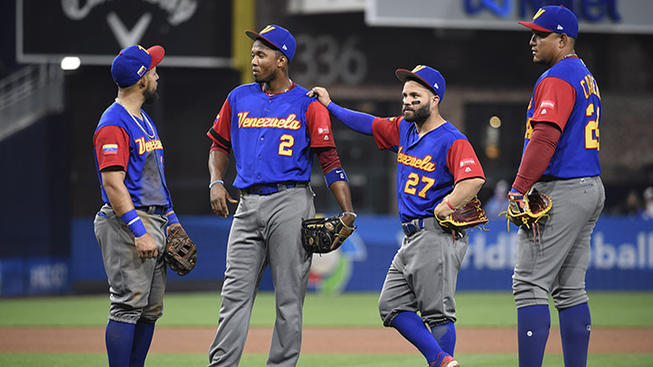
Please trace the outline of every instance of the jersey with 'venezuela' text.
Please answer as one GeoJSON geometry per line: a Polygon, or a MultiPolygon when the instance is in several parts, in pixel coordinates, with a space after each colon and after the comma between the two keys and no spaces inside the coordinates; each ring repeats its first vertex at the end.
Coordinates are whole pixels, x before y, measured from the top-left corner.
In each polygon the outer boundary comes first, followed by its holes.
{"type": "Polygon", "coordinates": [[[582,61],[576,57],[570,57],[562,60],[542,74],[536,83],[527,113],[527,124],[525,138],[524,151],[530,140],[534,122],[549,122],[555,124],[562,132],[561,136],[553,156],[543,175],[561,178],[568,178],[596,176],[601,173],[599,158],[599,133],[601,112],[601,102],[599,90],[595,79],[582,61]]]}
{"type": "Polygon", "coordinates": [[[237,177],[232,185],[241,189],[256,185],[292,181],[310,181],[312,162],[311,148],[335,147],[331,127],[329,113],[316,99],[306,96],[307,89],[295,84],[287,92],[271,95],[264,92],[260,84],[254,83],[238,86],[228,96],[207,135],[224,151],[232,150],[236,160],[237,177]]]}
{"type": "Polygon", "coordinates": [[[401,221],[405,222],[418,218],[433,217],[435,208],[447,194],[453,190],[453,186],[461,180],[478,177],[485,178],[481,165],[471,145],[465,136],[456,129],[451,123],[447,122],[433,130],[419,137],[414,123],[408,122],[401,117],[388,118],[376,118],[373,122],[372,128],[374,138],[379,148],[393,151],[397,153],[397,174],[396,178],[398,209],[401,221]]]}
{"type": "Polygon", "coordinates": [[[95,150],[95,159],[97,171],[101,185],[102,197],[105,203],[110,204],[109,200],[104,188],[100,171],[108,167],[117,166],[122,167],[126,174],[124,182],[135,207],[157,205],[172,208],[170,194],[165,181],[163,157],[163,147],[155,127],[148,115],[141,109],[143,120],[132,115],[121,105],[114,102],[102,115],[95,131],[93,139],[95,150]]]}

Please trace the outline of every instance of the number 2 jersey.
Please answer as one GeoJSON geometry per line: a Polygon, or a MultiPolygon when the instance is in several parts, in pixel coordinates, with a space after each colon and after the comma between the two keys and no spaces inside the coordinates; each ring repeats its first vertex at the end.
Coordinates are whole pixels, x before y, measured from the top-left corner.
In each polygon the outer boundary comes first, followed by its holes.
{"type": "Polygon", "coordinates": [[[252,83],[239,86],[230,92],[207,135],[221,149],[227,153],[232,149],[236,160],[237,177],[232,185],[241,189],[256,185],[292,181],[310,181],[312,162],[311,148],[335,148],[329,113],[316,99],[306,96],[307,90],[296,84],[284,93],[270,95],[264,92],[260,84],[252,83]]]}
{"type": "Polygon", "coordinates": [[[561,178],[570,178],[596,176],[601,173],[599,158],[599,134],[601,107],[600,93],[595,79],[582,61],[576,57],[570,57],[560,61],[541,75],[537,81],[528,107],[524,151],[529,143],[533,129],[532,122],[549,122],[554,124],[560,129],[562,133],[550,162],[543,175],[561,178]]]}
{"type": "Polygon", "coordinates": [[[455,184],[462,180],[472,178],[485,178],[481,165],[471,145],[465,136],[460,132],[448,121],[438,127],[419,137],[414,123],[405,121],[402,116],[391,118],[375,118],[372,125],[372,133],[379,149],[390,150],[397,153],[397,171],[396,178],[398,210],[401,221],[405,222],[418,218],[433,217],[435,208],[442,200],[448,194],[452,191],[455,184]]]}

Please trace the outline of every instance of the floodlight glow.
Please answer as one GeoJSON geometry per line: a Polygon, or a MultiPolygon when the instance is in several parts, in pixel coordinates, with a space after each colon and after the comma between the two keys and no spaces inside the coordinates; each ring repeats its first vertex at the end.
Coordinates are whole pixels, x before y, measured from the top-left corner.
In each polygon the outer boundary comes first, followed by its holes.
{"type": "Polygon", "coordinates": [[[62,70],[74,70],[78,69],[81,64],[81,61],[79,57],[71,56],[67,56],[62,59],[60,65],[62,70]]]}

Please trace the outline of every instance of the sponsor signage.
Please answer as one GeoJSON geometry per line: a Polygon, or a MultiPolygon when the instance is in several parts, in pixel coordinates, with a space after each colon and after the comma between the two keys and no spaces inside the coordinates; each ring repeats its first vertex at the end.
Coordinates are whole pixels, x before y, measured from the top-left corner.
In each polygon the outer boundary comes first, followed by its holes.
{"type": "Polygon", "coordinates": [[[644,10],[650,8],[650,0],[560,0],[554,1],[532,0],[408,0],[399,2],[394,0],[368,0],[365,11],[366,21],[369,25],[382,26],[453,28],[496,30],[518,30],[523,29],[515,21],[530,20],[540,7],[548,5],[563,5],[575,12],[579,19],[580,32],[614,33],[653,33],[653,23],[650,18],[650,11],[644,10]]]}
{"type": "Polygon", "coordinates": [[[140,44],[147,47],[158,43],[166,48],[165,66],[195,67],[231,67],[231,1],[169,0],[16,0],[16,53],[18,62],[31,63],[60,62],[64,56],[78,56],[82,64],[109,65],[120,50],[131,45],[140,44]]]}

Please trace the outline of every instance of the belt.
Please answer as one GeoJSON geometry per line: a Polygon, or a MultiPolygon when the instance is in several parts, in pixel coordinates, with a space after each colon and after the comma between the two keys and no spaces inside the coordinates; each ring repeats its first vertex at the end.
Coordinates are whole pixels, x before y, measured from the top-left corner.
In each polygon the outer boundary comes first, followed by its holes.
{"type": "Polygon", "coordinates": [[[147,213],[150,214],[165,215],[167,212],[168,207],[156,205],[152,205],[150,206],[143,206],[135,207],[136,210],[139,210],[147,213]]]}
{"type": "Polygon", "coordinates": [[[565,180],[568,178],[561,178],[554,176],[547,175],[543,175],[537,180],[540,182],[548,182],[560,180],[565,180]]]}
{"type": "Polygon", "coordinates": [[[306,187],[310,184],[307,182],[290,181],[284,182],[254,185],[240,190],[242,194],[268,195],[287,189],[291,188],[300,187],[306,187]]]}
{"type": "Polygon", "coordinates": [[[417,218],[419,219],[414,219],[408,222],[402,223],[402,229],[405,235],[409,237],[424,228],[424,218],[417,218]]]}

